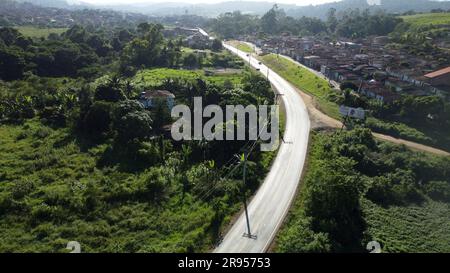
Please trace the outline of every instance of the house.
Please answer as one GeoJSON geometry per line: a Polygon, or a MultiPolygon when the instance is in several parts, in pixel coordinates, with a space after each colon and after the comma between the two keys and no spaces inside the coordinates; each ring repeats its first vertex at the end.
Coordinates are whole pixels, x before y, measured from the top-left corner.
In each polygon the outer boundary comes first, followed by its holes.
{"type": "Polygon", "coordinates": [[[394,93],[386,88],[383,84],[374,80],[371,81],[367,83],[362,84],[359,90],[359,93],[370,98],[378,100],[380,102],[385,103],[389,103],[394,101],[398,99],[399,95],[394,93]]]}
{"type": "Polygon", "coordinates": [[[320,60],[320,57],[318,56],[307,56],[303,58],[303,63],[307,66],[313,69],[319,70],[320,68],[320,66],[318,64],[318,60],[320,60]]]}
{"type": "Polygon", "coordinates": [[[413,86],[413,84],[409,82],[403,81],[397,78],[390,77],[386,80],[385,85],[391,89],[389,90],[395,90],[396,92],[400,92],[410,90],[413,86]]]}
{"type": "Polygon", "coordinates": [[[424,76],[429,84],[435,86],[450,86],[450,67],[448,67],[443,69],[424,75],[424,76]]]}
{"type": "Polygon", "coordinates": [[[175,95],[168,91],[162,90],[157,90],[153,91],[150,91],[142,92],[138,101],[147,109],[150,109],[154,107],[158,100],[161,101],[165,101],[168,107],[169,111],[171,111],[174,106],[175,102],[175,95]]]}
{"type": "Polygon", "coordinates": [[[203,49],[208,48],[211,46],[212,42],[210,38],[206,36],[199,32],[197,32],[192,35],[188,36],[185,40],[185,41],[189,47],[199,49],[203,49]]]}

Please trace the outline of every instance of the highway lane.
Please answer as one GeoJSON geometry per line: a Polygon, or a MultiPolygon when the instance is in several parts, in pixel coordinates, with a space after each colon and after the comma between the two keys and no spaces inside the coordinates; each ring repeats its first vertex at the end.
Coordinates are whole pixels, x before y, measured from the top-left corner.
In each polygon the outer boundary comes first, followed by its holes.
{"type": "Polygon", "coordinates": [[[259,65],[259,61],[253,57],[231,46],[224,44],[225,48],[237,55],[247,62],[253,67],[259,69],[261,73],[265,75],[282,96],[286,112],[286,125],[284,139],[287,143],[282,143],[277,156],[269,173],[264,182],[250,203],[248,207],[252,233],[256,235],[258,239],[250,239],[243,236],[246,231],[246,223],[245,214],[240,215],[238,219],[226,235],[221,243],[213,252],[220,253],[262,253],[267,251],[284,220],[294,199],[300,180],[306,159],[310,129],[310,122],[306,106],[298,93],[288,82],[264,65],[259,65]]]}

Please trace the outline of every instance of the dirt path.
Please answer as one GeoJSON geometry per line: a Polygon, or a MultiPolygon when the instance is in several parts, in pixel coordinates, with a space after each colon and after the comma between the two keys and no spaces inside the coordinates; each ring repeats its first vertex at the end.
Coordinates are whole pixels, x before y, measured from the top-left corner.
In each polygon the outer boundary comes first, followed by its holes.
{"type": "Polygon", "coordinates": [[[450,153],[449,153],[445,151],[428,146],[413,142],[401,139],[399,139],[389,136],[381,134],[376,133],[372,133],[376,138],[394,143],[401,145],[404,145],[414,150],[423,151],[443,156],[450,156],[450,153]]]}

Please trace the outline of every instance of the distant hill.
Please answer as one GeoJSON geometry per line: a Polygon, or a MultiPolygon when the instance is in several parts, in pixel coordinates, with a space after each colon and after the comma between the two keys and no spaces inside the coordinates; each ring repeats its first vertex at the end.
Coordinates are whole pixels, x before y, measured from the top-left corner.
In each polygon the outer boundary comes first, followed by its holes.
{"type": "MultiPolygon", "coordinates": [[[[271,2],[235,1],[230,1],[214,4],[198,4],[176,3],[168,2],[170,3],[135,4],[123,5],[118,5],[104,6],[107,8],[124,10],[136,12],[140,12],[152,15],[181,15],[186,14],[203,16],[208,17],[215,17],[223,13],[237,11],[237,10],[249,14],[262,15],[272,8],[275,3],[271,2]]],[[[290,5],[280,4],[279,7],[289,11],[298,7],[295,5],[290,5]]]]}
{"type": "Polygon", "coordinates": [[[65,9],[72,9],[70,10],[89,8],[96,9],[100,8],[98,6],[87,3],[80,0],[13,0],[13,1],[21,3],[30,3],[36,6],[47,7],[65,9]]]}
{"type": "Polygon", "coordinates": [[[66,0],[16,0],[16,2],[20,2],[24,3],[27,2],[33,4],[37,6],[47,7],[64,8],[72,8],[73,6],[74,5],[70,5],[66,0]]]}
{"type": "MultiPolygon", "coordinates": [[[[358,9],[362,10],[367,9],[374,11],[382,10],[391,13],[396,13],[401,14],[409,11],[422,12],[428,12],[434,9],[439,9],[450,10],[450,1],[441,1],[419,0],[382,0],[378,1],[378,4],[368,4],[368,0],[344,0],[342,1],[314,6],[297,7],[297,8],[287,11],[287,14],[296,17],[300,17],[304,16],[309,17],[315,17],[325,19],[328,11],[333,7],[338,13],[350,9],[358,9]]],[[[373,3],[374,1],[369,1],[373,3]]]]}
{"type": "MultiPolygon", "coordinates": [[[[369,9],[375,11],[380,10],[384,10],[391,13],[402,13],[413,10],[417,12],[428,12],[434,9],[441,9],[450,10],[450,1],[411,0],[344,0],[326,4],[303,6],[280,4],[278,6],[286,11],[287,15],[295,17],[300,17],[304,16],[325,19],[329,9],[334,8],[339,12],[349,9],[369,9]]],[[[197,4],[175,3],[168,3],[136,4],[112,6],[104,6],[107,8],[137,12],[153,15],[180,15],[184,14],[197,15],[209,17],[215,17],[222,13],[231,12],[238,10],[244,13],[259,15],[263,15],[276,4],[272,2],[230,1],[214,4],[197,4]]]]}
{"type": "MultiPolygon", "coordinates": [[[[209,17],[215,17],[223,13],[236,11],[238,10],[244,13],[259,15],[265,14],[275,3],[273,2],[229,1],[213,4],[191,4],[176,2],[154,3],[107,5],[101,6],[91,5],[78,0],[16,0],[22,2],[30,2],[37,5],[62,8],[99,8],[142,13],[149,15],[161,16],[168,15],[181,15],[185,14],[209,17]]],[[[338,13],[348,9],[369,9],[375,11],[380,10],[384,10],[390,13],[404,13],[412,10],[418,12],[428,12],[434,9],[439,9],[450,10],[450,1],[412,0],[344,0],[320,5],[301,6],[282,4],[278,6],[285,10],[287,15],[295,17],[300,17],[305,16],[309,17],[326,18],[327,12],[332,8],[336,9],[338,13]]]]}
{"type": "Polygon", "coordinates": [[[414,27],[422,26],[435,25],[437,26],[442,25],[450,25],[450,13],[435,13],[431,14],[421,14],[406,16],[402,16],[402,18],[405,22],[409,23],[414,27]]]}

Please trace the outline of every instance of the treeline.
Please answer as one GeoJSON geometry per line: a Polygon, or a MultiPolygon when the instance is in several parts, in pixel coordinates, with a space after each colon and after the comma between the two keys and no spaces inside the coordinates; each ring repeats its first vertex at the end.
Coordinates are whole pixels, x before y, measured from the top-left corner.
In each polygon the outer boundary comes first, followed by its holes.
{"type": "Polygon", "coordinates": [[[376,143],[368,129],[359,128],[346,132],[336,132],[331,135],[320,133],[314,135],[308,172],[304,181],[305,187],[301,195],[294,213],[287,223],[287,227],[282,231],[278,244],[278,250],[282,252],[365,252],[366,244],[375,239],[367,237],[367,228],[365,216],[362,209],[361,200],[365,199],[384,207],[393,205],[402,206],[407,206],[424,202],[429,199],[446,203],[450,203],[450,161],[448,157],[436,157],[412,152],[400,147],[395,147],[390,144],[376,143]]]}
{"type": "Polygon", "coordinates": [[[385,35],[393,31],[398,24],[402,22],[400,18],[381,12],[372,13],[368,10],[362,11],[358,9],[345,11],[338,14],[335,9],[330,9],[326,21],[315,18],[303,17],[297,19],[288,15],[276,5],[260,18],[256,16],[244,14],[238,11],[231,13],[222,14],[216,19],[212,19],[210,25],[213,31],[225,38],[234,38],[240,35],[253,34],[260,32],[263,34],[279,34],[285,32],[295,35],[316,35],[321,33],[335,35],[341,37],[356,38],[365,37],[371,35],[385,35]]]}
{"type": "MultiPolygon", "coordinates": [[[[159,66],[164,67],[195,66],[198,62],[194,54],[182,54],[183,41],[179,38],[173,40],[164,38],[162,31],[164,26],[157,24],[142,23],[135,29],[96,29],[75,25],[61,35],[52,34],[46,39],[33,39],[25,37],[17,30],[13,28],[0,28],[0,79],[7,81],[22,79],[26,73],[30,73],[42,77],[73,77],[94,78],[108,72],[115,72],[129,76],[138,69],[159,66]]],[[[219,52],[222,48],[220,41],[213,41],[211,49],[219,52]]]]}
{"type": "Polygon", "coordinates": [[[82,9],[68,9],[69,6],[59,7],[47,7],[30,3],[26,1],[2,0],[0,3],[0,26],[6,26],[10,27],[32,25],[42,27],[64,27],[69,28],[75,25],[91,26],[95,28],[101,28],[105,26],[112,28],[133,28],[139,24],[150,20],[150,17],[144,14],[119,12],[111,10],[93,9],[84,8],[82,9]]]}
{"type": "MultiPolygon", "coordinates": [[[[128,65],[127,61],[132,60],[135,55],[142,54],[133,46],[146,36],[143,29],[129,30],[123,29],[112,32],[100,31],[90,31],[80,26],[74,26],[61,35],[51,34],[48,39],[40,40],[34,40],[26,38],[13,28],[0,28],[0,53],[3,57],[0,62],[0,78],[7,81],[22,79],[25,73],[29,72],[42,77],[73,77],[94,78],[105,72],[107,66],[116,65],[128,65]],[[122,60],[119,64],[116,59],[122,60]]],[[[163,43],[160,26],[153,26],[154,29],[147,29],[151,39],[156,39],[150,46],[148,42],[142,46],[142,50],[153,50],[161,48],[150,62],[144,64],[149,65],[156,64],[162,51],[163,43]]]]}

